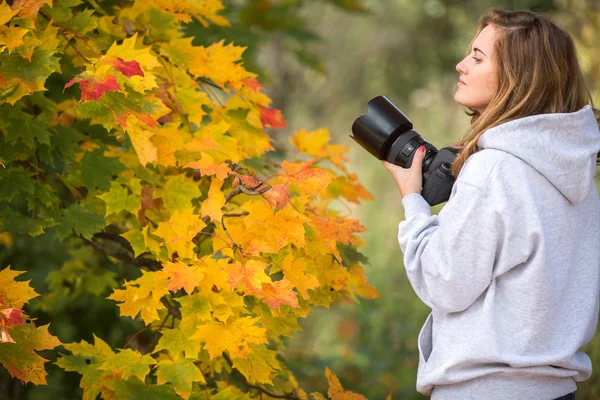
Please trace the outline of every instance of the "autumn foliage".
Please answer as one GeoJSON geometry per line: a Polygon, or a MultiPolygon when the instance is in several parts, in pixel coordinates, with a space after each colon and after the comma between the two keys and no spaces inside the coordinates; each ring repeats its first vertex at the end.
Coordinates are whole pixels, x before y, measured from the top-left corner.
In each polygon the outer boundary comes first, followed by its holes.
{"type": "MultiPolygon", "coordinates": [[[[266,130],[287,126],[281,112],[273,107],[257,75],[245,69],[241,59],[245,48],[221,41],[207,46],[194,45],[192,37],[184,37],[182,26],[194,20],[227,27],[230,23],[219,14],[224,6],[220,0],[189,1],[140,0],[106,8],[96,1],[18,0],[0,3],[0,202],[0,229],[3,235],[53,235],[138,269],[138,278],[119,282],[108,279],[106,284],[114,289],[109,296],[124,318],[142,319],[146,330],[157,331],[156,340],[145,346],[136,343],[135,335],[120,348],[110,348],[106,338],[95,337],[93,342],[61,343],[57,366],[80,374],[84,398],[176,398],[251,399],[271,394],[286,398],[325,398],[319,393],[305,394],[280,355],[281,338],[301,329],[297,321],[319,306],[328,307],[335,301],[377,297],[377,291],[367,283],[357,248],[364,244],[356,234],[365,230],[361,224],[334,207],[372,197],[345,167],[347,147],[330,143],[327,129],[298,130],[289,138],[292,149],[282,162],[273,162],[273,154],[280,154],[266,130]]],[[[27,282],[14,281],[21,272],[7,268],[0,272],[0,362],[13,376],[27,383],[46,384],[45,360],[34,351],[56,348],[61,342],[24,314],[23,305],[36,295],[27,282]]],[[[327,368],[331,399],[363,397],[346,391],[327,368]]],[[[71,270],[90,253],[79,251],[77,261],[62,268],[71,270]]]]}

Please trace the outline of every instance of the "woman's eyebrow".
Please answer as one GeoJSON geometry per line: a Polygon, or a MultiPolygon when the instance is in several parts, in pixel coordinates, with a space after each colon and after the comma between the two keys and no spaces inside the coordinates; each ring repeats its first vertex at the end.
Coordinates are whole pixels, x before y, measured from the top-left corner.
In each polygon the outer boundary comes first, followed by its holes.
{"type": "Polygon", "coordinates": [[[481,52],[485,57],[486,55],[484,52],[477,48],[472,49],[475,51],[478,51],[481,52]]]}

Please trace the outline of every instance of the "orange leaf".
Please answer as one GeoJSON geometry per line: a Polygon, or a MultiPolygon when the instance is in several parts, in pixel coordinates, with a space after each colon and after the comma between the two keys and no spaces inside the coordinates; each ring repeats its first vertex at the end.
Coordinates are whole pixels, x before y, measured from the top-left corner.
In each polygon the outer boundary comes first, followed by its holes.
{"type": "Polygon", "coordinates": [[[244,80],[241,82],[255,92],[257,92],[261,89],[264,89],[262,85],[254,78],[249,78],[244,80]]]}
{"type": "Polygon", "coordinates": [[[290,181],[284,183],[280,184],[273,185],[271,189],[261,195],[269,202],[272,207],[283,209],[287,205],[288,201],[290,181]]]}
{"type": "Polygon", "coordinates": [[[296,293],[292,289],[294,285],[290,281],[283,279],[278,281],[270,283],[262,283],[262,293],[263,301],[273,309],[279,309],[281,304],[286,304],[292,307],[298,307],[299,305],[296,293]]]}
{"type": "Polygon", "coordinates": [[[163,271],[168,278],[167,285],[168,289],[175,292],[183,288],[186,290],[187,294],[191,294],[200,281],[204,278],[204,275],[199,268],[199,266],[190,266],[180,261],[174,262],[167,262],[163,264],[164,268],[163,271]]]}
{"type": "Polygon", "coordinates": [[[283,116],[280,110],[276,109],[272,109],[268,107],[261,106],[260,113],[260,119],[264,127],[265,126],[271,126],[274,130],[283,127],[287,127],[283,116]]]}

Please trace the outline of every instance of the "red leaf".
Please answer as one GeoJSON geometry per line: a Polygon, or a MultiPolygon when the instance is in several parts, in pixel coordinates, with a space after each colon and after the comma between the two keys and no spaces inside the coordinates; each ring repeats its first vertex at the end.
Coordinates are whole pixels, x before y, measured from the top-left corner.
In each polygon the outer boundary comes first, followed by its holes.
{"type": "Polygon", "coordinates": [[[93,100],[98,100],[105,91],[117,90],[121,90],[116,80],[115,76],[108,75],[105,80],[85,79],[75,77],[64,86],[63,90],[71,86],[75,83],[79,83],[81,91],[81,96],[80,101],[93,100]]]}
{"type": "Polygon", "coordinates": [[[21,316],[21,310],[16,308],[9,308],[7,309],[0,310],[2,322],[2,326],[8,327],[16,325],[22,325],[23,323],[21,316]]]}
{"type": "Polygon", "coordinates": [[[264,127],[268,125],[275,129],[283,127],[286,127],[286,123],[280,110],[276,109],[272,109],[267,107],[261,107],[260,115],[260,119],[264,127]]]}
{"type": "Polygon", "coordinates": [[[116,70],[120,72],[124,75],[129,78],[132,76],[137,75],[144,77],[144,74],[138,62],[134,60],[126,62],[121,57],[117,57],[110,62],[116,70]]]}
{"type": "Polygon", "coordinates": [[[255,92],[257,92],[264,87],[254,78],[249,78],[244,80],[241,82],[255,92]]]}

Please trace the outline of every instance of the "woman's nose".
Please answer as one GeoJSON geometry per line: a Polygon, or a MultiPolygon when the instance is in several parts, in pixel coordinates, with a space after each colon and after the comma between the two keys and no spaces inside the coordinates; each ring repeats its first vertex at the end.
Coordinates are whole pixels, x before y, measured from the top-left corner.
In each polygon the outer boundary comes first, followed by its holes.
{"type": "Polygon", "coordinates": [[[463,75],[466,74],[466,71],[464,67],[464,60],[461,60],[456,66],[456,71],[463,75]]]}

